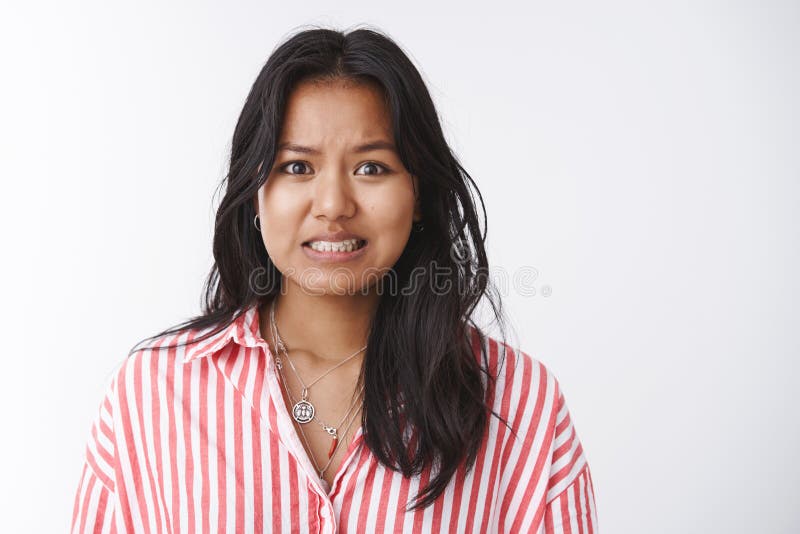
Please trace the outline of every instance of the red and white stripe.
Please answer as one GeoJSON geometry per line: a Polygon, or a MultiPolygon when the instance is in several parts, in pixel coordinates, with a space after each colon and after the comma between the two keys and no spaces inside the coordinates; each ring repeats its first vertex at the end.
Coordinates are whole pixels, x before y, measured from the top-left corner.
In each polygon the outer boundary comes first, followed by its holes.
{"type": "MultiPolygon", "coordinates": [[[[362,431],[358,430],[335,477],[330,494],[325,492],[290,420],[282,398],[273,361],[259,332],[258,310],[254,305],[222,332],[188,348],[158,348],[202,335],[196,331],[159,339],[159,347],[138,351],[117,366],[90,431],[72,515],[72,533],[140,532],[145,533],[334,532],[512,532],[593,534],[598,529],[592,480],[588,465],[556,377],[538,360],[489,338],[490,366],[496,372],[499,359],[504,359],[494,390],[490,392],[494,410],[510,422],[518,438],[493,416],[473,469],[466,473],[463,464],[438,500],[426,509],[406,513],[403,506],[429,481],[430,470],[409,479],[381,465],[363,443],[362,431]]],[[[480,357],[477,336],[473,336],[475,355],[480,357]]]]}

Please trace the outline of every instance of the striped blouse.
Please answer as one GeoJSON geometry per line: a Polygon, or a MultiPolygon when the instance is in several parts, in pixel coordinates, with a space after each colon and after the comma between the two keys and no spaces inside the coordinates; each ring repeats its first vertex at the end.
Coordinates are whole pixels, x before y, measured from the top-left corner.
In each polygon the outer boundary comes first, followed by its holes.
{"type": "MultiPolygon", "coordinates": [[[[404,507],[429,480],[430,469],[410,479],[381,465],[363,443],[362,428],[358,429],[334,478],[330,493],[326,492],[289,418],[269,349],[259,332],[258,308],[254,305],[218,334],[187,347],[139,349],[115,368],[88,435],[72,516],[72,532],[202,533],[305,532],[332,534],[338,532],[468,532],[595,533],[598,525],[590,470],[556,378],[540,361],[488,337],[490,367],[495,372],[499,356],[506,356],[490,398],[494,410],[510,423],[517,438],[493,415],[473,468],[466,472],[463,462],[440,497],[428,508],[405,513],[404,507]]],[[[159,346],[200,336],[205,330],[158,338],[159,346]]],[[[473,335],[475,355],[480,354],[477,336],[473,335]]]]}

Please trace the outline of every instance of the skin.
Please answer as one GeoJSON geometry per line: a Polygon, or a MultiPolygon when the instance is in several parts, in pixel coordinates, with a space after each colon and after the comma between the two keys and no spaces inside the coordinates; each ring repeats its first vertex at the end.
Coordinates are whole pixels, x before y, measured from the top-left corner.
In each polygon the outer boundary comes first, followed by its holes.
{"type": "MultiPolygon", "coordinates": [[[[408,242],[413,222],[421,220],[417,178],[409,173],[393,148],[376,148],[356,153],[356,147],[379,140],[394,145],[389,111],[378,87],[339,81],[315,83],[307,82],[297,86],[289,97],[278,145],[288,143],[316,149],[316,154],[284,148],[278,152],[265,184],[258,191],[254,201],[266,250],[283,277],[275,314],[280,335],[290,350],[288,354],[306,385],[365,345],[370,321],[379,300],[375,274],[383,273],[394,265],[408,242]],[[359,259],[340,263],[321,263],[306,256],[301,244],[319,233],[346,230],[367,239],[368,245],[359,259]]],[[[351,403],[364,351],[317,382],[308,392],[318,416],[329,425],[337,425],[351,403]]],[[[331,439],[315,421],[302,426],[319,466],[326,464],[331,439]]],[[[358,411],[349,433],[338,438],[343,441],[324,477],[330,483],[360,422],[358,411]]],[[[300,398],[301,386],[287,364],[283,371],[295,401],[300,398]]],[[[269,322],[269,308],[261,310],[261,334],[274,350],[269,322]]],[[[287,408],[292,407],[284,391],[287,408]]]]}

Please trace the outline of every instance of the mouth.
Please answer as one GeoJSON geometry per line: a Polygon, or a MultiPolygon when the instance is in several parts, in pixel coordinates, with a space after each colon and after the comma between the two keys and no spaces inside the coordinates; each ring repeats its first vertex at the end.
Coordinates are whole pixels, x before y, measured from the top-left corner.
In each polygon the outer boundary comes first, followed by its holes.
{"type": "Polygon", "coordinates": [[[330,261],[341,261],[353,259],[361,255],[366,248],[368,244],[367,240],[361,239],[348,239],[346,240],[333,242],[327,241],[307,241],[302,244],[302,247],[307,256],[315,260],[330,261]]]}

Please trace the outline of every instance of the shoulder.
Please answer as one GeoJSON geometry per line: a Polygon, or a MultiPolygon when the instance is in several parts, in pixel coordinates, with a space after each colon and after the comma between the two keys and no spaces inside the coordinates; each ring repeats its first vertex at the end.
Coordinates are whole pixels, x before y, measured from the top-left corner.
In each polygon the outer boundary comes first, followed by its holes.
{"type": "Polygon", "coordinates": [[[501,437],[504,445],[510,444],[508,455],[511,464],[531,462],[530,472],[548,478],[547,501],[551,500],[583,475],[588,477],[588,463],[558,378],[543,362],[524,351],[504,343],[492,337],[487,337],[486,341],[491,367],[496,369],[496,387],[488,389],[493,409],[510,424],[511,433],[501,431],[502,424],[494,423],[495,435],[501,437]]]}
{"type": "Polygon", "coordinates": [[[139,426],[143,415],[150,411],[154,391],[174,392],[171,382],[179,380],[182,352],[176,345],[194,332],[188,331],[181,334],[163,335],[149,339],[146,344],[140,343],[126,355],[115,362],[106,377],[103,394],[93,418],[85,449],[85,460],[90,471],[110,490],[114,490],[116,482],[116,466],[120,459],[117,455],[122,451],[127,455],[136,441],[143,439],[143,434],[134,432],[133,429],[145,430],[139,426]],[[171,387],[163,388],[164,383],[171,387]]]}
{"type": "Polygon", "coordinates": [[[119,398],[120,394],[129,396],[135,393],[140,396],[143,389],[149,389],[154,383],[171,377],[182,369],[187,343],[199,335],[199,331],[195,329],[187,329],[177,333],[165,334],[152,337],[138,343],[116,365],[110,379],[107,393],[119,398]]]}
{"type": "Polygon", "coordinates": [[[473,351],[487,377],[487,401],[500,415],[516,428],[528,425],[556,424],[556,416],[563,402],[563,395],[558,379],[552,370],[542,361],[519,347],[515,347],[493,336],[484,334],[482,345],[478,332],[473,327],[471,335],[473,351]]]}
{"type": "Polygon", "coordinates": [[[485,378],[487,403],[497,415],[507,422],[512,436],[517,436],[523,444],[535,438],[537,442],[547,443],[557,438],[565,428],[569,420],[569,415],[561,386],[557,376],[545,363],[530,353],[490,335],[484,335],[483,350],[481,350],[480,337],[473,328],[471,335],[473,351],[481,366],[493,379],[485,378]]]}

